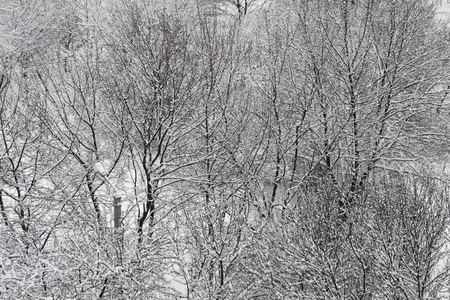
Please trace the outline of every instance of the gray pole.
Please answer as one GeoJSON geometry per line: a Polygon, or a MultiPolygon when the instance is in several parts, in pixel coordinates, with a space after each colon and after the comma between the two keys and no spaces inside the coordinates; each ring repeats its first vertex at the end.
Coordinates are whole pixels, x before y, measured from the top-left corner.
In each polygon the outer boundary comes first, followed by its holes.
{"type": "Polygon", "coordinates": [[[121,214],[121,202],[120,204],[121,198],[119,197],[114,197],[114,228],[120,228],[121,214]]]}

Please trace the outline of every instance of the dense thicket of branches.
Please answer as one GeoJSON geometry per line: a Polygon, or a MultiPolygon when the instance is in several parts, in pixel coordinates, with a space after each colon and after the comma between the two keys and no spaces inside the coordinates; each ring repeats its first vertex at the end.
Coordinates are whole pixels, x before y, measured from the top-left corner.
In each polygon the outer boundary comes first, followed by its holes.
{"type": "Polygon", "coordinates": [[[176,1],[3,0],[0,13],[0,299],[445,299],[450,294],[449,187],[450,132],[448,43],[449,33],[445,18],[437,16],[437,5],[421,0],[176,1]],[[121,197],[121,227],[113,229],[113,200],[121,197]]]}

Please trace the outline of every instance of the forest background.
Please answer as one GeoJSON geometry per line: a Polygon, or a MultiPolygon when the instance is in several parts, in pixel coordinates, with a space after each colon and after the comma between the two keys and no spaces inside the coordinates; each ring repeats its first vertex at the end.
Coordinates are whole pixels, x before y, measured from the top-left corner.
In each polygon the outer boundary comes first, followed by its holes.
{"type": "Polygon", "coordinates": [[[437,13],[438,4],[420,0],[204,0],[154,1],[138,0],[0,0],[0,299],[446,299],[450,284],[449,251],[449,93],[449,31],[446,17],[437,13]],[[121,206],[120,228],[113,228],[113,211],[121,206]]]}

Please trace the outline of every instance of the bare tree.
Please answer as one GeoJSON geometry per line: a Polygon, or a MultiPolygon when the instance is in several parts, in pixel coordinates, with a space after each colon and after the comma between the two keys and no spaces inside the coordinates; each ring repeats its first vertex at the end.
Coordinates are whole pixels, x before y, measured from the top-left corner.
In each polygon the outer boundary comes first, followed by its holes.
{"type": "MultiPolygon", "coordinates": [[[[288,22],[268,22],[269,41],[274,40],[274,45],[267,43],[263,56],[271,65],[265,73],[268,79],[262,84],[266,99],[271,100],[272,122],[266,113],[273,139],[270,144],[274,164],[269,166],[275,176],[273,191],[279,193],[280,184],[276,185],[279,174],[283,174],[282,179],[293,178],[289,194],[279,194],[283,202],[293,204],[287,209],[285,222],[276,221],[256,236],[261,241],[255,261],[249,261],[249,273],[264,282],[263,287],[255,287],[254,294],[269,297],[314,299],[324,294],[329,298],[347,297],[357,299],[370,298],[377,293],[378,275],[372,272],[377,263],[378,233],[365,223],[372,215],[367,189],[372,185],[382,185],[379,177],[383,169],[416,173],[425,156],[432,156],[436,148],[447,149],[440,141],[448,140],[447,132],[441,130],[441,117],[435,109],[442,106],[442,92],[439,87],[446,73],[445,64],[446,60],[441,51],[447,47],[432,31],[442,29],[435,23],[433,6],[426,1],[422,2],[324,1],[287,2],[294,14],[286,16],[286,20],[296,20],[295,26],[288,22]],[[306,107],[305,114],[289,115],[289,100],[294,104],[290,107],[306,107]],[[302,136],[293,130],[296,118],[304,124],[302,136]],[[296,170],[292,177],[280,170],[296,170]],[[268,251],[276,246],[278,251],[268,251]]],[[[442,228],[435,232],[442,237],[442,228]]],[[[430,256],[440,257],[437,251],[430,256]]],[[[285,11],[282,5],[276,8],[285,11]]],[[[423,204],[430,209],[433,205],[423,204]]]]}
{"type": "Polygon", "coordinates": [[[249,50],[238,31],[238,24],[224,30],[221,19],[207,16],[200,12],[198,16],[200,22],[196,32],[197,47],[201,51],[198,59],[201,72],[201,84],[196,96],[200,98],[199,105],[194,117],[200,122],[191,135],[193,151],[196,155],[197,163],[189,170],[185,170],[188,180],[184,186],[189,192],[191,200],[182,207],[187,229],[187,241],[179,241],[186,245],[188,253],[185,257],[181,256],[180,261],[188,270],[185,274],[188,291],[192,297],[204,297],[218,299],[226,299],[238,295],[242,287],[239,281],[242,259],[240,253],[248,244],[245,236],[250,205],[246,198],[249,193],[249,176],[246,165],[249,160],[247,146],[252,144],[245,141],[246,132],[253,130],[248,123],[250,102],[244,98],[247,94],[244,88],[246,75],[243,66],[249,50]]]}
{"type": "Polygon", "coordinates": [[[144,226],[148,225],[148,237],[152,236],[157,221],[156,212],[173,203],[168,196],[164,202],[161,197],[170,185],[179,180],[179,170],[191,164],[181,150],[187,144],[185,135],[193,129],[191,116],[196,104],[192,95],[197,86],[195,58],[189,50],[190,37],[181,19],[164,11],[145,6],[130,5],[125,8],[127,18],[112,38],[117,39],[117,43],[113,45],[111,54],[117,63],[113,66],[121,71],[111,77],[112,97],[116,98],[125,115],[124,123],[127,133],[127,155],[129,159],[128,170],[134,189],[139,241],[143,240],[144,226]],[[158,199],[162,201],[158,208],[158,199]]]}
{"type": "Polygon", "coordinates": [[[387,179],[380,187],[374,189],[374,196],[376,212],[373,220],[378,242],[377,258],[379,262],[376,276],[378,283],[388,287],[386,291],[379,291],[376,297],[389,299],[394,297],[424,299],[444,297],[448,290],[447,286],[450,274],[448,267],[448,230],[447,226],[449,217],[448,200],[448,191],[437,181],[426,177],[422,178],[406,179],[396,176],[387,179]]]}
{"type": "Polygon", "coordinates": [[[379,167],[402,168],[422,157],[416,150],[422,144],[421,153],[431,141],[447,138],[440,131],[433,115],[440,103],[437,86],[442,82],[444,73],[442,51],[446,46],[437,37],[434,32],[439,29],[435,22],[433,6],[425,2],[385,3],[343,1],[339,6],[327,2],[298,4],[295,9],[297,16],[300,39],[293,44],[304,61],[307,84],[312,88],[303,97],[312,97],[313,105],[319,117],[314,128],[316,156],[341,195],[340,205],[344,212],[362,188],[366,180],[379,167]]]}

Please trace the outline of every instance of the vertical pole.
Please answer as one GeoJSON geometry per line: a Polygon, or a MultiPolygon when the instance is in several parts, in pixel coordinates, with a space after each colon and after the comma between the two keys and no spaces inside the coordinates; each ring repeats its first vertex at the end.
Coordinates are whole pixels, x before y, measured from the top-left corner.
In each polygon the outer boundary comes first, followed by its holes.
{"type": "Polygon", "coordinates": [[[121,202],[120,204],[121,198],[119,197],[114,197],[114,228],[116,229],[120,227],[121,215],[121,202]]]}

